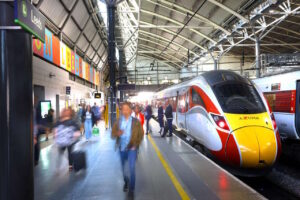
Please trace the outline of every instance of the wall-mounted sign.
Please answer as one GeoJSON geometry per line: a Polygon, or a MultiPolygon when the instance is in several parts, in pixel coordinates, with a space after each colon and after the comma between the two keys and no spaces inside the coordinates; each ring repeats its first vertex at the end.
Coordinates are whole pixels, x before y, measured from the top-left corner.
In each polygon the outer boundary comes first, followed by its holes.
{"type": "Polygon", "coordinates": [[[136,86],[135,84],[120,84],[117,86],[118,90],[125,91],[131,90],[135,90],[136,89],[135,85],[136,86]]]}
{"type": "Polygon", "coordinates": [[[94,98],[96,99],[100,99],[101,97],[101,93],[94,93],[94,98]]]}
{"type": "Polygon", "coordinates": [[[70,86],[66,86],[66,95],[70,95],[71,93],[71,87],[70,86]]]}
{"type": "Polygon", "coordinates": [[[15,16],[14,22],[19,25],[25,30],[29,32],[35,36],[39,39],[44,43],[45,41],[45,24],[46,18],[41,14],[37,8],[36,8],[26,0],[15,0],[14,8],[14,12],[15,16]]]}

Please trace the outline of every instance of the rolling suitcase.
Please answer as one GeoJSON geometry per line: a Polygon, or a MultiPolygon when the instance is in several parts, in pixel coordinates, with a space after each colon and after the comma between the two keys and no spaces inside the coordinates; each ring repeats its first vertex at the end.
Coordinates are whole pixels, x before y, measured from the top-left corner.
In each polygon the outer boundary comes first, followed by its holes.
{"type": "Polygon", "coordinates": [[[86,155],[84,151],[74,151],[72,154],[73,163],[73,167],[76,172],[82,170],[82,169],[86,169],[87,166],[86,161],[86,155]]]}

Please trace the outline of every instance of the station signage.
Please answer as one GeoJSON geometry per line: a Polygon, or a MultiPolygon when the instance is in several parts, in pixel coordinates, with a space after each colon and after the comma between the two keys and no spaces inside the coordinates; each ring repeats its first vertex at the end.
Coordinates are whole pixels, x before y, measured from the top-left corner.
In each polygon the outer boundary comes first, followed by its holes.
{"type": "Polygon", "coordinates": [[[34,7],[31,3],[26,0],[15,0],[14,9],[14,16],[15,14],[14,21],[15,23],[22,27],[22,28],[35,36],[44,43],[45,41],[45,24],[46,18],[40,13],[38,9],[34,7]]]}
{"type": "Polygon", "coordinates": [[[135,90],[136,89],[136,85],[134,84],[120,84],[117,86],[118,90],[123,91],[135,90]]]}
{"type": "Polygon", "coordinates": [[[101,99],[101,93],[98,93],[98,92],[94,94],[94,98],[97,99],[101,99]]]}
{"type": "Polygon", "coordinates": [[[71,87],[70,86],[66,86],[66,95],[70,95],[71,93],[71,87]]]}

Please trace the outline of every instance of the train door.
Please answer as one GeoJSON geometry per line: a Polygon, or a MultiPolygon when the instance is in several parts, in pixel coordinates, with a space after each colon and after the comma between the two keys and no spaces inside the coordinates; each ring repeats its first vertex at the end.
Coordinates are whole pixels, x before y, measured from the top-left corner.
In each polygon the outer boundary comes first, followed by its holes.
{"type": "Polygon", "coordinates": [[[296,83],[296,101],[295,105],[296,103],[295,108],[295,125],[298,136],[300,137],[300,83],[299,79],[296,83]]]}
{"type": "Polygon", "coordinates": [[[188,114],[190,101],[189,96],[189,90],[188,90],[185,95],[186,96],[185,99],[185,117],[184,115],[185,119],[185,128],[188,133],[189,128],[188,130],[188,120],[187,122],[188,118],[188,114]]]}
{"type": "Polygon", "coordinates": [[[180,94],[178,98],[177,110],[177,114],[178,126],[180,129],[186,129],[186,124],[185,120],[186,122],[185,116],[186,118],[186,93],[182,93],[184,94],[180,94]]]}

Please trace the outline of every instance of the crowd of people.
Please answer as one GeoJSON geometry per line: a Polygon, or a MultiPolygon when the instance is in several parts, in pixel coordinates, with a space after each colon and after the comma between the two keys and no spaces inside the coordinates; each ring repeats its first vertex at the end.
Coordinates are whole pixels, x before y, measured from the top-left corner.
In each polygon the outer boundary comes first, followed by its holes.
{"type": "MultiPolygon", "coordinates": [[[[68,157],[69,171],[73,170],[73,158],[72,154],[74,146],[81,136],[84,135],[85,141],[89,141],[92,135],[92,129],[102,117],[102,113],[106,113],[107,109],[98,107],[95,102],[94,106],[80,104],[77,113],[71,108],[63,109],[58,120],[55,123],[53,118],[54,110],[50,109],[47,116],[43,119],[36,114],[40,112],[38,106],[36,110],[35,123],[35,158],[36,164],[38,163],[39,153],[39,137],[46,132],[53,132],[55,142],[58,149],[58,155],[57,164],[60,165],[62,156],[67,149],[68,153],[68,157]]],[[[146,105],[145,109],[143,109],[142,105],[136,104],[132,106],[128,101],[121,104],[120,115],[113,125],[111,133],[112,138],[116,139],[116,143],[119,150],[124,182],[123,190],[128,193],[130,199],[133,199],[135,187],[135,166],[139,147],[143,139],[144,135],[148,135],[151,131],[150,124],[150,120],[154,117],[151,105],[146,105]],[[146,131],[144,131],[144,125],[146,119],[146,131]],[[127,165],[129,170],[125,170],[127,165]]],[[[172,136],[172,122],[173,120],[172,107],[170,103],[168,103],[164,112],[163,104],[159,104],[158,111],[158,120],[160,127],[160,133],[163,138],[169,130],[168,136],[172,136]]]]}

